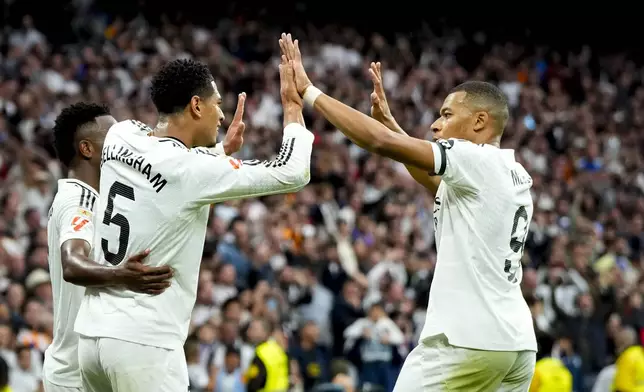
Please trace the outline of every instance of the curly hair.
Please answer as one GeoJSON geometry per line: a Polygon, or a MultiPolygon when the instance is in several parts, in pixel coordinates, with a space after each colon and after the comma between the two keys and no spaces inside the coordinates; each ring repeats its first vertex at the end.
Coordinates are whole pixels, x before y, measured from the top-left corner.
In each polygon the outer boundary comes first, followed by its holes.
{"type": "Polygon", "coordinates": [[[93,103],[79,102],[63,109],[57,117],[53,128],[54,140],[54,145],[59,159],[64,165],[69,166],[74,158],[78,153],[78,149],[75,141],[78,130],[83,127],[95,122],[97,117],[111,115],[107,106],[93,103]]]}
{"type": "Polygon", "coordinates": [[[165,64],[157,74],[153,77],[150,88],[151,98],[160,115],[174,114],[182,111],[189,104],[192,97],[196,95],[205,98],[211,96],[214,92],[212,85],[214,79],[207,65],[190,59],[178,59],[165,64]]]}

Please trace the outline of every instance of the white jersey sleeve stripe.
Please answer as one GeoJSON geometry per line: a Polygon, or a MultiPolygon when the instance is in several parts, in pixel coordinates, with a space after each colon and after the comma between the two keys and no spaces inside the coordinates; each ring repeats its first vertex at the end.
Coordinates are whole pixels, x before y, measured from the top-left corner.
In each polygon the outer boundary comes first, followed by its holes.
{"type": "Polygon", "coordinates": [[[85,186],[75,181],[68,180],[66,181],[81,189],[81,192],[78,206],[85,209],[93,210],[97,198],[97,194],[92,190],[85,186]]]}
{"type": "Polygon", "coordinates": [[[96,209],[96,231],[94,235],[96,261],[106,266],[147,249],[152,250],[144,262],[147,266],[170,266],[175,272],[170,287],[158,296],[137,293],[118,287],[88,287],[75,323],[76,332],[89,337],[107,337],[155,347],[181,350],[190,329],[190,319],[197,295],[201,263],[211,204],[226,200],[298,191],[310,180],[310,164],[314,135],[300,124],[289,124],[284,129],[280,153],[276,150],[274,159],[245,162],[219,153],[215,148],[174,148],[175,144],[135,132],[138,124],[123,122],[114,125],[107,134],[102,152],[100,195],[96,209]]]}
{"type": "Polygon", "coordinates": [[[194,202],[198,206],[237,198],[254,197],[280,193],[294,192],[299,190],[309,182],[310,176],[310,160],[314,135],[301,125],[297,124],[289,124],[284,130],[282,146],[276,159],[269,161],[241,161],[228,157],[219,157],[200,151],[186,160],[188,174],[186,189],[194,188],[192,194],[196,195],[194,202]]]}
{"type": "Polygon", "coordinates": [[[431,144],[434,156],[434,173],[431,174],[440,176],[444,174],[447,166],[447,159],[444,147],[438,143],[432,142],[431,144]]]}

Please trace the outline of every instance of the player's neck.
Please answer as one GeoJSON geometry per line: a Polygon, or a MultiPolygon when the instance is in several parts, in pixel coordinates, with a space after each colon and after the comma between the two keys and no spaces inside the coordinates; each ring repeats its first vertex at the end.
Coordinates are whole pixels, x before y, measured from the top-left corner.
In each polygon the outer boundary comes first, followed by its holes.
{"type": "Polygon", "coordinates": [[[492,134],[486,143],[487,144],[500,148],[501,144],[501,140],[502,132],[500,133],[497,131],[492,131],[492,134]]]}
{"type": "Polygon", "coordinates": [[[153,136],[160,137],[169,137],[177,139],[189,148],[193,148],[193,140],[186,128],[185,122],[181,116],[161,116],[153,132],[153,136]]]}
{"type": "Polygon", "coordinates": [[[99,174],[101,172],[94,167],[87,161],[82,161],[69,170],[68,178],[76,179],[85,183],[90,186],[95,190],[99,190],[99,174]]]}
{"type": "Polygon", "coordinates": [[[500,144],[501,136],[499,135],[495,135],[484,141],[483,140],[482,144],[487,144],[495,147],[500,148],[501,144],[501,142],[500,144]]]}

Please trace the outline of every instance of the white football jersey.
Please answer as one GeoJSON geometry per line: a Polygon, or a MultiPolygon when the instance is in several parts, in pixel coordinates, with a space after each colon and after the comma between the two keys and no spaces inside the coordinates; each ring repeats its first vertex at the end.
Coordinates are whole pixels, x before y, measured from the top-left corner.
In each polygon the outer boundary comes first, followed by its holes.
{"type": "Polygon", "coordinates": [[[53,201],[49,214],[48,225],[48,243],[49,251],[48,258],[53,298],[54,334],[52,344],[46,349],[43,370],[43,374],[46,379],[54,384],[67,387],[80,388],[81,382],[77,351],[78,345],[78,336],[74,331],[74,322],[84,294],[85,288],[64,281],[60,248],[65,241],[73,239],[79,239],[88,242],[92,247],[94,234],[93,214],[98,196],[97,192],[84,182],[74,179],[63,179],[58,181],[58,190],[53,201]]]}
{"type": "Polygon", "coordinates": [[[467,348],[495,351],[537,351],[536,339],[530,311],[523,297],[520,285],[522,278],[521,259],[533,211],[533,203],[530,191],[532,179],[520,163],[515,161],[514,150],[500,149],[490,145],[477,145],[465,140],[449,139],[432,143],[435,159],[435,174],[441,176],[441,182],[435,198],[434,214],[437,260],[429,300],[425,325],[421,334],[421,341],[443,333],[452,345],[467,348]]]}
{"type": "Polygon", "coordinates": [[[309,182],[313,134],[297,123],[285,127],[281,150],[274,161],[241,161],[227,156],[217,155],[208,149],[189,149],[177,139],[146,136],[147,132],[137,133],[132,130],[143,125],[133,121],[123,121],[112,126],[107,134],[102,152],[100,191],[102,196],[99,200],[96,213],[96,260],[106,265],[118,265],[126,261],[126,257],[150,249],[151,253],[144,262],[152,266],[168,265],[176,271],[170,286],[163,294],[156,296],[136,293],[118,288],[87,288],[74,329],[79,333],[91,337],[108,337],[141,344],[171,349],[181,348],[187,336],[191,314],[196,298],[199,271],[211,204],[226,200],[297,191],[309,182]]]}

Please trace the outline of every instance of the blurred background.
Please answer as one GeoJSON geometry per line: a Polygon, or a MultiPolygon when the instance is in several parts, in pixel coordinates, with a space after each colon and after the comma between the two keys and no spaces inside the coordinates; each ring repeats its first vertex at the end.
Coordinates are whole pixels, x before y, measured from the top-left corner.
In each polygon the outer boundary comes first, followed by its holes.
{"type": "MultiPolygon", "coordinates": [[[[535,212],[524,254],[523,292],[532,310],[539,343],[539,357],[559,357],[573,376],[575,392],[591,391],[599,372],[613,364],[622,344],[618,338],[625,327],[636,330],[639,345],[644,337],[642,260],[644,255],[644,176],[641,149],[644,144],[644,93],[641,45],[637,46],[636,17],[578,16],[544,10],[512,10],[512,14],[446,13],[404,0],[392,4],[282,1],[277,4],[244,3],[187,5],[151,2],[3,0],[0,37],[0,354],[7,366],[0,366],[14,392],[39,391],[43,352],[51,341],[52,321],[47,255],[46,218],[59,179],[67,174],[54,157],[51,129],[56,115],[66,105],[82,100],[106,103],[118,120],[134,118],[154,127],[157,115],[148,95],[150,76],[167,60],[189,56],[208,63],[223,95],[227,118],[231,119],[238,92],[247,91],[245,144],[237,158],[271,158],[280,148],[282,127],[277,62],[279,33],[287,29],[300,39],[309,75],[323,91],[368,114],[371,87],[366,71],[370,61],[381,61],[392,112],[402,127],[415,137],[431,139],[429,127],[449,89],[468,78],[494,82],[508,95],[512,115],[503,140],[533,176],[535,212]]],[[[370,154],[352,144],[320,116],[306,114],[307,125],[315,134],[311,185],[297,194],[223,203],[212,208],[190,338],[185,345],[193,391],[246,392],[241,378],[253,357],[255,345],[272,336],[284,345],[292,362],[294,390],[311,391],[343,375],[361,390],[391,391],[403,360],[414,345],[422,328],[435,262],[432,216],[433,198],[411,179],[402,165],[370,154]],[[394,342],[355,330],[389,319],[390,332],[405,337],[394,342]]]]}

